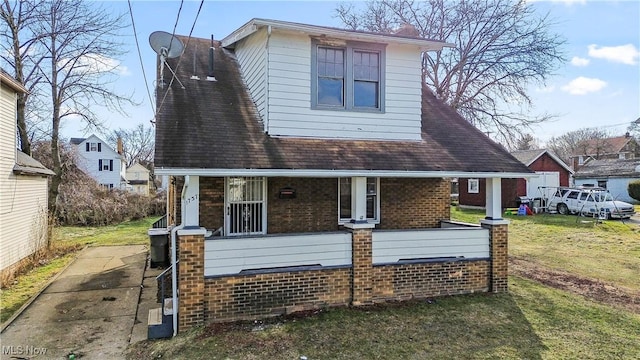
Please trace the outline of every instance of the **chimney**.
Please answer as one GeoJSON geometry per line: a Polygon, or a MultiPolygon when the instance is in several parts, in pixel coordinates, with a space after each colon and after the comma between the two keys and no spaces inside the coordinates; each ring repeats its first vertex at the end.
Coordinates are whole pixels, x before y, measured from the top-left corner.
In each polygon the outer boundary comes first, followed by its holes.
{"type": "Polygon", "coordinates": [[[122,138],[119,136],[118,135],[117,142],[117,153],[120,155],[124,154],[123,153],[123,147],[122,138]]]}
{"type": "Polygon", "coordinates": [[[630,138],[630,136],[631,136],[629,131],[628,130],[625,134],[625,138],[630,138]]]}

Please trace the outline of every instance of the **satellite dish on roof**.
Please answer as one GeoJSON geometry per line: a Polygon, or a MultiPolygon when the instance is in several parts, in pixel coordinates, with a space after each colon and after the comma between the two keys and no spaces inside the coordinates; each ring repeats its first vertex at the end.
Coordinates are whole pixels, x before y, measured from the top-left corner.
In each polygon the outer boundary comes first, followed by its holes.
{"type": "Polygon", "coordinates": [[[184,44],[178,38],[167,32],[161,31],[155,31],[149,35],[149,43],[152,48],[160,57],[160,80],[159,84],[162,89],[164,85],[163,71],[165,64],[167,67],[184,90],[184,86],[177,77],[175,73],[166,61],[166,59],[175,58],[181,56],[185,49],[184,44]]]}
{"type": "Polygon", "coordinates": [[[161,31],[156,31],[151,33],[149,37],[149,42],[154,51],[159,55],[168,58],[174,58],[180,56],[184,50],[184,46],[182,42],[177,38],[171,34],[167,32],[161,31]]]}

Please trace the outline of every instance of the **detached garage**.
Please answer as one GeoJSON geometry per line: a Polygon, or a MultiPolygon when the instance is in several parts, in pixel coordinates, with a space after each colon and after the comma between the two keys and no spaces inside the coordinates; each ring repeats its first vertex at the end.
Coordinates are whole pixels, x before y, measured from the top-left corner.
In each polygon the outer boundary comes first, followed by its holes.
{"type": "MultiPolygon", "coordinates": [[[[520,197],[525,197],[529,199],[548,198],[558,186],[569,186],[570,176],[574,173],[572,169],[551,151],[543,149],[515,151],[510,154],[539,175],[528,179],[502,179],[502,208],[518,207],[520,197]]],[[[462,178],[459,181],[459,204],[463,206],[476,207],[485,207],[484,179],[462,178]]]]}

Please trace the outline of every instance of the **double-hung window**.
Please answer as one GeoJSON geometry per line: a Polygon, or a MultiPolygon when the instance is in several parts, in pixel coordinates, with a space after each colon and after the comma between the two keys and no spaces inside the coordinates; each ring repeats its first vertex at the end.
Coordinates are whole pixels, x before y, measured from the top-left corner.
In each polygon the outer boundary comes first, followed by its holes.
{"type": "Polygon", "coordinates": [[[384,112],[384,46],[375,44],[357,43],[347,43],[343,46],[324,44],[316,40],[312,40],[312,108],[319,109],[384,112]]]}
{"type": "MultiPolygon", "coordinates": [[[[338,208],[339,214],[339,223],[343,224],[350,221],[352,218],[352,178],[338,178],[338,198],[339,204],[338,208]]],[[[380,211],[379,190],[380,185],[379,178],[371,177],[366,178],[366,214],[367,220],[374,223],[378,223],[380,220],[379,215],[380,211]]]]}

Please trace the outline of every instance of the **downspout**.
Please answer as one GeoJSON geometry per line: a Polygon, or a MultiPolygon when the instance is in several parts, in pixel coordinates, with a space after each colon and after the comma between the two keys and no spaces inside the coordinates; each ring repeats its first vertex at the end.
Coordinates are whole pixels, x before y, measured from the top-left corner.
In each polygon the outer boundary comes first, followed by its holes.
{"type": "Polygon", "coordinates": [[[270,24],[267,28],[267,40],[265,46],[266,55],[265,74],[265,87],[266,85],[265,93],[267,97],[265,104],[265,115],[264,119],[265,133],[269,134],[269,120],[270,116],[269,109],[269,76],[270,49],[269,49],[271,33],[272,33],[272,28],[270,24]]]}
{"type": "Polygon", "coordinates": [[[178,309],[177,268],[177,251],[176,240],[177,231],[184,228],[185,210],[184,197],[189,184],[190,176],[185,176],[185,180],[181,194],[181,223],[173,228],[171,231],[171,265],[173,269],[172,274],[172,310],[173,332],[173,338],[178,334],[178,309]]]}

